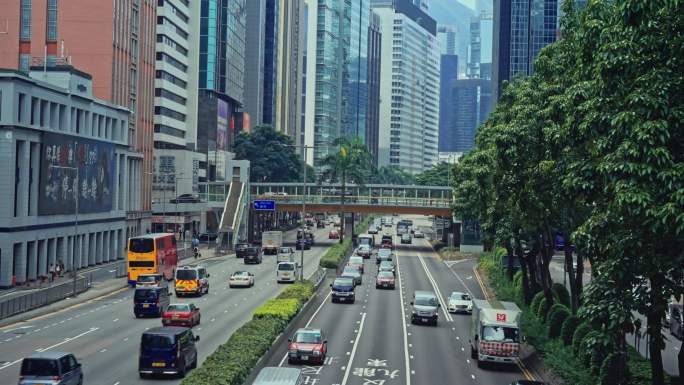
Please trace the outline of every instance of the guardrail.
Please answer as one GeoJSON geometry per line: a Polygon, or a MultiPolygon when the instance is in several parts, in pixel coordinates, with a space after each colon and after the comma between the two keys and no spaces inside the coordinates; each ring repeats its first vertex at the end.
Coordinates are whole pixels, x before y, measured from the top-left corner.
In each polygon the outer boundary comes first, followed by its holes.
{"type": "Polygon", "coordinates": [[[6,318],[44,306],[78,294],[86,291],[91,287],[92,279],[90,276],[77,278],[75,282],[71,281],[45,288],[35,290],[20,296],[5,300],[0,301],[0,319],[6,318]]]}

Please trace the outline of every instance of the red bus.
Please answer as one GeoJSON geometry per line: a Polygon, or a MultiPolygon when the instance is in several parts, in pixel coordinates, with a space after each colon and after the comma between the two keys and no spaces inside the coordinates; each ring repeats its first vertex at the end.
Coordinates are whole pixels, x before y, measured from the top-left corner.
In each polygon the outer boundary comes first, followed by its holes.
{"type": "Polygon", "coordinates": [[[165,279],[172,280],[174,276],[178,261],[175,233],[154,233],[128,239],[128,283],[135,286],[139,274],[163,274],[165,279]]]}

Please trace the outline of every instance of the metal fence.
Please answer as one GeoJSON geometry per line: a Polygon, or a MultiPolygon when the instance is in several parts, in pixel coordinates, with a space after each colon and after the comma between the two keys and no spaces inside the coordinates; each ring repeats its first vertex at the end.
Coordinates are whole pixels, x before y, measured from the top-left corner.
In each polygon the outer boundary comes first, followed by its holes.
{"type": "Polygon", "coordinates": [[[92,281],[91,277],[87,276],[76,279],[75,283],[72,281],[53,286],[35,290],[20,296],[5,300],[0,301],[0,319],[2,319],[47,305],[75,295],[84,292],[90,288],[92,281]]]}

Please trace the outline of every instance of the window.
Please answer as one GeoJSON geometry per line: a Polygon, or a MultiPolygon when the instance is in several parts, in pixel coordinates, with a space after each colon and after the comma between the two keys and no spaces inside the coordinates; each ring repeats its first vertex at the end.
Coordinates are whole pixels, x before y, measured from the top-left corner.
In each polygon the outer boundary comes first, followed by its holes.
{"type": "Polygon", "coordinates": [[[57,41],[57,0],[48,0],[47,7],[47,33],[46,40],[52,42],[57,41]]]}
{"type": "Polygon", "coordinates": [[[134,268],[153,268],[154,266],[154,261],[129,261],[129,267],[134,268]]]}
{"type": "Polygon", "coordinates": [[[155,88],[155,96],[164,98],[175,102],[184,105],[186,101],[186,98],[182,97],[171,92],[167,90],[159,88],[155,88]]]}
{"type": "Polygon", "coordinates": [[[185,132],[182,130],[171,127],[166,125],[160,124],[155,124],[154,127],[154,132],[157,133],[162,133],[166,134],[180,138],[185,138],[185,132]]]}
{"type": "Polygon", "coordinates": [[[21,0],[20,19],[21,24],[20,29],[20,39],[26,41],[31,40],[31,27],[32,17],[31,19],[32,1],[30,0],[21,0]]]}
{"type": "Polygon", "coordinates": [[[157,52],[156,56],[156,60],[163,61],[167,63],[184,72],[188,71],[187,70],[187,66],[170,56],[162,52],[157,52]]]}
{"type": "Polygon", "coordinates": [[[188,84],[184,81],[167,72],[161,70],[157,70],[156,73],[156,78],[158,79],[162,79],[170,82],[173,84],[185,89],[187,85],[188,84]]]}
{"type": "Polygon", "coordinates": [[[18,102],[18,104],[17,109],[18,107],[17,115],[17,119],[20,124],[23,120],[23,114],[25,98],[25,94],[21,93],[19,93],[18,102]]]}
{"type": "Polygon", "coordinates": [[[158,106],[156,107],[155,108],[155,114],[158,115],[166,116],[180,121],[185,121],[186,117],[186,115],[170,109],[165,107],[158,106]]]}
{"type": "Polygon", "coordinates": [[[28,72],[30,68],[30,54],[20,54],[19,59],[19,70],[23,72],[28,72]]]}

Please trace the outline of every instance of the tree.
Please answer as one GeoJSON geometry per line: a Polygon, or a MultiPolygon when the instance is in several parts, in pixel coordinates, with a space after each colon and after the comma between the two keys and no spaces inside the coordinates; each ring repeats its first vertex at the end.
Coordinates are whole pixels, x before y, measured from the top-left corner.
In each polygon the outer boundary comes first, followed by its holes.
{"type": "Polygon", "coordinates": [[[432,167],[432,168],[421,173],[416,176],[416,182],[418,185],[431,186],[449,186],[449,182],[452,178],[451,172],[452,174],[453,165],[445,162],[440,162],[432,167]]]}
{"type": "MultiPolygon", "coordinates": [[[[349,138],[342,137],[335,139],[332,143],[332,147],[337,149],[321,160],[321,165],[323,169],[320,180],[332,183],[341,183],[341,204],[343,209],[345,200],[345,188],[347,182],[363,185],[370,178],[372,167],[372,158],[366,146],[359,137],[349,138]]],[[[340,243],[343,242],[345,227],[345,215],[344,211],[340,214],[341,220],[340,243]]]]}
{"type": "Polygon", "coordinates": [[[270,126],[257,126],[249,133],[242,133],[237,137],[234,148],[236,159],[245,159],[250,161],[251,181],[256,182],[294,182],[301,181],[301,161],[291,140],[287,135],[277,131],[270,126]]]}
{"type": "Polygon", "coordinates": [[[397,166],[382,166],[376,170],[371,179],[372,183],[377,184],[411,185],[416,183],[414,176],[397,166]]]}

